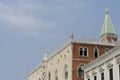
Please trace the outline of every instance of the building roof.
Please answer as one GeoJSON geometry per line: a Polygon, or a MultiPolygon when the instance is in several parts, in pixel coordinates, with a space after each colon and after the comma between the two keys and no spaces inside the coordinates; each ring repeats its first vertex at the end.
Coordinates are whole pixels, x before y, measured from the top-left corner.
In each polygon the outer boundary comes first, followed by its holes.
{"type": "Polygon", "coordinates": [[[106,14],[103,25],[102,30],[100,36],[102,36],[106,34],[112,34],[116,35],[116,33],[113,25],[109,15],[108,13],[108,9],[106,7],[106,14]]]}

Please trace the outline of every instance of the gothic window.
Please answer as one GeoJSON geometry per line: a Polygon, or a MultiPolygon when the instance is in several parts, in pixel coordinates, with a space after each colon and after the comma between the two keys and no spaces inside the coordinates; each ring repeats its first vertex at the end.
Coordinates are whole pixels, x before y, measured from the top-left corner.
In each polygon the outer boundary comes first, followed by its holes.
{"type": "Polygon", "coordinates": [[[64,68],[64,74],[65,80],[69,79],[68,78],[68,75],[67,64],[66,64],[64,68]]]}
{"type": "Polygon", "coordinates": [[[78,77],[83,77],[84,72],[81,68],[81,66],[78,70],[78,77]]]}
{"type": "Polygon", "coordinates": [[[105,72],[101,73],[101,80],[104,80],[104,73],[105,72]]]}
{"type": "Polygon", "coordinates": [[[55,74],[55,80],[58,80],[58,71],[56,69],[55,74]]]}
{"type": "Polygon", "coordinates": [[[49,71],[48,76],[48,80],[51,80],[51,73],[49,71]]]}
{"type": "Polygon", "coordinates": [[[86,48],[84,48],[84,56],[87,56],[88,54],[88,49],[86,48]]]}
{"type": "Polygon", "coordinates": [[[95,48],[94,51],[94,58],[98,58],[99,53],[99,49],[97,48],[95,48]]]}
{"type": "Polygon", "coordinates": [[[83,70],[80,68],[84,66],[82,65],[81,64],[78,68],[77,73],[78,73],[78,77],[82,77],[83,79],[84,75],[84,70],[83,70]]]}
{"type": "Polygon", "coordinates": [[[79,55],[82,56],[83,54],[83,48],[80,48],[79,51],[79,55]]]}
{"type": "Polygon", "coordinates": [[[113,68],[109,69],[109,80],[113,80],[113,69],[111,69],[113,68]]]}

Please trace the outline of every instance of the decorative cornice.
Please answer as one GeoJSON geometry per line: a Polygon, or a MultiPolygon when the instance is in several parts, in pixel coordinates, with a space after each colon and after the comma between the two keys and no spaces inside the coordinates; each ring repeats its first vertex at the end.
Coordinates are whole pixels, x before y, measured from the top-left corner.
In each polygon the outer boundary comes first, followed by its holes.
{"type": "Polygon", "coordinates": [[[112,68],[113,66],[113,64],[112,63],[108,63],[107,66],[107,68],[112,68]]]}
{"type": "Polygon", "coordinates": [[[93,44],[102,45],[111,46],[115,46],[117,44],[115,43],[109,43],[99,42],[98,40],[98,42],[95,40],[91,41],[87,41],[83,40],[85,41],[81,40],[76,39],[72,40],[73,43],[77,43],[86,44],[93,44]]]}
{"type": "Polygon", "coordinates": [[[29,76],[33,74],[35,72],[40,68],[43,67],[43,63],[41,64],[40,64],[34,68],[34,69],[27,74],[27,76],[29,76]]]}
{"type": "Polygon", "coordinates": [[[76,60],[81,61],[79,60],[84,61],[93,61],[89,59],[80,59],[74,58],[71,60],[76,60]]]}

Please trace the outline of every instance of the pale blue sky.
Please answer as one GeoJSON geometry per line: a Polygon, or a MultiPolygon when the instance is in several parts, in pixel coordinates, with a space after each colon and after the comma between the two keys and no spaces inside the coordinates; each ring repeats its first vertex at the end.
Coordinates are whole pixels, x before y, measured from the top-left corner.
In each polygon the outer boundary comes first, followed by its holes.
{"type": "Polygon", "coordinates": [[[93,0],[95,1],[89,0],[0,0],[0,80],[27,80],[27,72],[28,72],[41,62],[43,54],[43,50],[45,46],[47,47],[48,51],[48,55],[52,54],[52,52],[56,50],[61,45],[68,40],[69,36],[69,35],[72,31],[76,37],[79,38],[83,38],[83,37],[87,39],[89,38],[94,39],[94,38],[99,39],[100,32],[102,27],[105,15],[105,8],[108,7],[110,16],[116,31],[118,35],[119,38],[120,36],[120,6],[120,0],[93,0]]]}

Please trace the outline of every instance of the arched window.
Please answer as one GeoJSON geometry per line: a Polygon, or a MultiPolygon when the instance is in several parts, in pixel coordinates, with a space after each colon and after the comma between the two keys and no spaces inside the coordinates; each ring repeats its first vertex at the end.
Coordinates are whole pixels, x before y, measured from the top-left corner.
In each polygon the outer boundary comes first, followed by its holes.
{"type": "Polygon", "coordinates": [[[58,80],[58,71],[56,69],[55,74],[55,80],[58,80]]]}
{"type": "Polygon", "coordinates": [[[82,56],[83,54],[83,48],[80,48],[79,51],[79,55],[82,56]]]}
{"type": "Polygon", "coordinates": [[[38,79],[41,80],[41,78],[38,79]]]}
{"type": "Polygon", "coordinates": [[[99,50],[100,49],[96,48],[94,50],[94,58],[98,58],[99,54],[99,50]]]}
{"type": "Polygon", "coordinates": [[[86,48],[84,48],[84,56],[88,56],[88,49],[86,48]]]}
{"type": "Polygon", "coordinates": [[[79,66],[77,71],[78,75],[79,78],[83,78],[84,76],[84,70],[83,70],[80,68],[84,65],[81,65],[79,66]]]}
{"type": "Polygon", "coordinates": [[[48,76],[48,80],[51,80],[51,73],[49,71],[48,76]]]}
{"type": "Polygon", "coordinates": [[[64,67],[64,74],[65,80],[69,79],[68,78],[68,74],[67,63],[64,67]]]}

